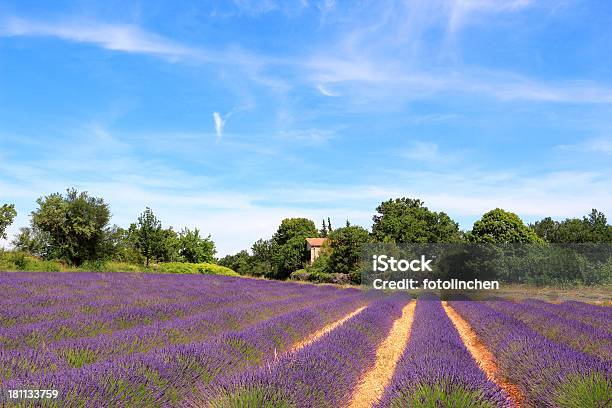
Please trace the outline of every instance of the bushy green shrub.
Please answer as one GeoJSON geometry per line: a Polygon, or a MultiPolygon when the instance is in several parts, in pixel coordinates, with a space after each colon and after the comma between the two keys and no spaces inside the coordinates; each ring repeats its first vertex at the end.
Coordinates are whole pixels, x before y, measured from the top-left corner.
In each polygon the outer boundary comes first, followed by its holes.
{"type": "Polygon", "coordinates": [[[60,262],[55,260],[42,260],[24,252],[16,251],[8,251],[4,252],[0,252],[0,270],[11,271],[33,271],[40,272],[44,271],[53,272],[58,272],[67,270],[68,268],[60,262]]]}
{"type": "Polygon", "coordinates": [[[101,260],[90,260],[83,262],[83,263],[79,268],[79,270],[86,271],[98,272],[102,272],[105,271],[106,262],[105,262],[101,260]]]}
{"type": "Polygon", "coordinates": [[[219,265],[208,263],[192,263],[170,262],[165,263],[160,263],[153,267],[153,271],[160,273],[192,274],[209,274],[229,276],[239,276],[239,274],[228,268],[219,265]]]}
{"type": "Polygon", "coordinates": [[[290,276],[291,280],[314,282],[312,283],[322,283],[345,284],[349,284],[351,280],[349,274],[337,273],[327,273],[316,270],[310,270],[302,269],[292,273],[290,276]]]}
{"type": "Polygon", "coordinates": [[[111,261],[104,264],[104,271],[107,272],[147,272],[146,268],[141,264],[130,263],[126,262],[121,262],[111,261]]]}
{"type": "Polygon", "coordinates": [[[301,269],[291,273],[290,278],[291,280],[304,281],[309,281],[308,277],[312,274],[304,269],[301,269]]]}
{"type": "Polygon", "coordinates": [[[309,275],[308,280],[312,282],[321,283],[333,283],[334,279],[334,274],[322,272],[314,272],[309,275]]]}

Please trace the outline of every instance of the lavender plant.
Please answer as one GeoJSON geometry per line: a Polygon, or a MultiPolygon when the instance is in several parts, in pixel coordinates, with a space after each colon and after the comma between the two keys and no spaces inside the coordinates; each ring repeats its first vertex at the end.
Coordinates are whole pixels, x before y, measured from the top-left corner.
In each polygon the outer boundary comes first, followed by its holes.
{"type": "Polygon", "coordinates": [[[530,328],[549,339],[558,342],[566,344],[578,351],[593,355],[605,361],[612,361],[612,335],[603,330],[579,321],[565,318],[538,307],[531,307],[530,305],[506,301],[491,301],[484,303],[489,307],[507,314],[523,322],[530,328]]]}
{"type": "Polygon", "coordinates": [[[596,357],[577,351],[566,345],[553,341],[534,331],[524,323],[508,315],[494,309],[480,302],[466,301],[453,301],[450,305],[468,321],[479,337],[493,352],[504,375],[521,389],[530,404],[540,407],[570,408],[579,407],[603,407],[609,405],[612,388],[610,377],[612,366],[609,361],[604,362],[596,357]]]}
{"type": "Polygon", "coordinates": [[[345,405],[350,399],[359,379],[375,363],[377,346],[384,340],[395,320],[401,316],[402,308],[407,303],[407,298],[400,295],[376,301],[361,313],[351,318],[338,328],[324,336],[318,341],[297,352],[286,355],[266,366],[247,371],[238,376],[225,376],[211,386],[200,389],[188,403],[192,406],[218,408],[241,407],[322,407],[337,407],[345,405]]]}
{"type": "Polygon", "coordinates": [[[505,407],[510,405],[506,395],[497,385],[489,380],[466,348],[453,324],[446,314],[439,300],[431,297],[420,298],[416,307],[413,325],[408,344],[397,366],[395,374],[381,401],[375,406],[379,408],[422,407],[439,407],[444,406],[481,408],[498,407],[505,407]]]}

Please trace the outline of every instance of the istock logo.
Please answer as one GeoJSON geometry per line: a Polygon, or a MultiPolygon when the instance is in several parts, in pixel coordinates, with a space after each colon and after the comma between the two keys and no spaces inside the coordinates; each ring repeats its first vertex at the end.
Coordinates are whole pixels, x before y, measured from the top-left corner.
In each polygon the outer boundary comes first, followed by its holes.
{"type": "Polygon", "coordinates": [[[382,272],[390,271],[395,272],[402,272],[411,271],[415,272],[420,271],[427,271],[431,272],[432,270],[429,264],[433,261],[430,259],[426,259],[425,255],[421,255],[420,259],[407,260],[405,259],[396,259],[392,256],[390,257],[386,255],[373,255],[373,261],[372,263],[373,271],[382,272]]]}

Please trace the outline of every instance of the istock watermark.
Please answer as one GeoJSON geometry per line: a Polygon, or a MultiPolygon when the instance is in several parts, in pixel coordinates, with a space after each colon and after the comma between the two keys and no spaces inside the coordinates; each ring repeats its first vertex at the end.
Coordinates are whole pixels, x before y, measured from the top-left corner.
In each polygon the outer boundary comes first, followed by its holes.
{"type": "Polygon", "coordinates": [[[604,284],[612,282],[612,245],[608,244],[452,244],[406,244],[378,243],[366,245],[363,249],[360,275],[362,285],[370,289],[383,290],[407,290],[448,291],[457,295],[464,291],[470,296],[476,291],[487,291],[491,296],[496,291],[503,290],[504,285],[519,284],[549,285],[578,283],[583,284],[604,284]]]}
{"type": "Polygon", "coordinates": [[[373,271],[384,272],[390,270],[395,272],[418,271],[428,271],[432,272],[430,265],[433,259],[426,259],[425,255],[422,255],[420,259],[409,260],[403,259],[396,260],[393,256],[383,255],[373,255],[372,269],[373,271]]]}
{"type": "Polygon", "coordinates": [[[372,288],[380,290],[416,290],[420,289],[425,290],[500,290],[499,281],[495,280],[491,281],[487,280],[483,281],[477,279],[466,281],[456,279],[444,280],[440,279],[434,280],[425,279],[421,281],[415,279],[387,280],[381,278],[377,278],[373,280],[372,288]]]}

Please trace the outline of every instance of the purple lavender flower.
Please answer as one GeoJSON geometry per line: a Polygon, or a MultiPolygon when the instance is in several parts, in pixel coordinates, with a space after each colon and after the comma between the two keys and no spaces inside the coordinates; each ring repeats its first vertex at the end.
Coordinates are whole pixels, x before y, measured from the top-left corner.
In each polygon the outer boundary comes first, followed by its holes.
{"type": "Polygon", "coordinates": [[[611,363],[602,361],[595,357],[575,350],[566,345],[552,341],[537,333],[522,322],[490,307],[480,302],[466,301],[451,302],[452,307],[466,319],[481,339],[494,354],[502,372],[508,379],[519,387],[532,405],[540,407],[590,407],[605,406],[609,401],[612,388],[610,380],[611,363]]]}
{"type": "Polygon", "coordinates": [[[397,366],[395,374],[382,400],[376,407],[441,406],[490,407],[503,407],[510,405],[505,393],[495,384],[488,379],[466,348],[459,334],[445,312],[439,300],[429,297],[419,299],[416,307],[413,325],[408,344],[397,366]]]}

